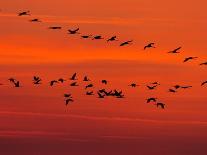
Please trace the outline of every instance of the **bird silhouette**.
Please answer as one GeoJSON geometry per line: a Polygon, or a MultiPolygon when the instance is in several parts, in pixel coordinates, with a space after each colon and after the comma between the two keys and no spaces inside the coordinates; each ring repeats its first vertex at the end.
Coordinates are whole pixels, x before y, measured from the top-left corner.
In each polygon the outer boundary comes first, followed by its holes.
{"type": "Polygon", "coordinates": [[[176,93],[177,91],[173,89],[169,89],[169,92],[176,93]]]}
{"type": "Polygon", "coordinates": [[[68,102],[73,102],[75,101],[71,98],[69,98],[65,100],[66,107],[68,104],[70,103],[68,102]]]}
{"type": "Polygon", "coordinates": [[[104,84],[108,84],[108,81],[106,80],[102,80],[101,83],[104,84]]]}
{"type": "Polygon", "coordinates": [[[79,29],[78,27],[77,29],[73,30],[68,29],[70,30],[68,30],[69,34],[80,34],[78,33],[79,29]]]}
{"type": "Polygon", "coordinates": [[[72,95],[70,94],[64,94],[64,97],[67,98],[72,97],[72,95]]]}
{"type": "Polygon", "coordinates": [[[42,22],[37,18],[29,20],[31,22],[42,22]]]}
{"type": "Polygon", "coordinates": [[[54,80],[50,81],[50,86],[52,86],[56,83],[58,83],[58,81],[57,80],[54,80]]]}
{"type": "Polygon", "coordinates": [[[185,58],[183,62],[189,62],[187,61],[192,60],[197,58],[199,57],[189,57],[185,58]]]}
{"type": "Polygon", "coordinates": [[[157,100],[157,98],[152,97],[147,99],[147,103],[154,102],[158,101],[157,100]]]}
{"type": "Polygon", "coordinates": [[[99,92],[97,92],[99,98],[104,98],[105,95],[104,95],[99,92]]]}
{"type": "Polygon", "coordinates": [[[89,91],[91,92],[87,91],[86,94],[87,95],[94,95],[93,92],[94,91],[89,91]]]}
{"type": "Polygon", "coordinates": [[[187,89],[193,87],[191,86],[181,86],[182,89],[187,89]]]}
{"type": "Polygon", "coordinates": [[[179,85],[174,85],[176,86],[172,86],[176,89],[178,89],[182,87],[179,85]]]}
{"type": "Polygon", "coordinates": [[[183,47],[179,47],[173,50],[168,52],[169,53],[174,53],[172,54],[180,53],[179,50],[183,47]]]}
{"type": "Polygon", "coordinates": [[[34,76],[33,78],[33,82],[35,85],[42,84],[39,82],[43,81],[39,78],[41,77],[34,76]]]}
{"type": "Polygon", "coordinates": [[[58,81],[62,83],[64,83],[66,80],[62,78],[59,78],[58,81]]]}
{"type": "Polygon", "coordinates": [[[54,30],[62,29],[62,27],[58,26],[52,26],[48,28],[54,30]]]}
{"type": "Polygon", "coordinates": [[[198,65],[207,65],[207,62],[203,62],[205,63],[201,63],[198,65]]]}
{"type": "Polygon", "coordinates": [[[78,82],[74,82],[69,85],[71,86],[80,86],[76,83],[78,82]]]}
{"type": "Polygon", "coordinates": [[[87,84],[89,85],[85,86],[85,89],[93,87],[93,84],[87,84]]]}
{"type": "Polygon", "coordinates": [[[201,86],[205,85],[206,83],[207,85],[207,81],[205,81],[201,83],[201,86]]]}
{"type": "Polygon", "coordinates": [[[81,38],[86,39],[91,38],[93,36],[91,35],[82,35],[81,38]]]}
{"type": "Polygon", "coordinates": [[[76,76],[77,78],[77,73],[74,73],[70,79],[71,80],[77,80],[77,79],[76,76]]]}
{"type": "Polygon", "coordinates": [[[144,51],[145,50],[148,48],[155,48],[154,44],[155,46],[155,43],[150,43],[144,47],[144,51]]]}
{"type": "Polygon", "coordinates": [[[160,108],[165,109],[165,104],[161,103],[156,103],[157,108],[158,107],[162,107],[160,108]]]}
{"type": "Polygon", "coordinates": [[[151,90],[155,89],[158,85],[151,86],[147,85],[147,87],[150,91],[151,90]]]}
{"type": "Polygon", "coordinates": [[[30,11],[26,11],[18,13],[18,16],[30,16],[30,14],[31,16],[30,11]]]}
{"type": "Polygon", "coordinates": [[[92,40],[97,40],[104,39],[102,36],[98,35],[96,36],[94,36],[92,40]]]}
{"type": "Polygon", "coordinates": [[[90,80],[86,75],[83,80],[84,81],[90,81],[90,80]]]}
{"type": "Polygon", "coordinates": [[[120,46],[124,46],[132,44],[133,40],[128,40],[130,41],[126,41],[120,44],[120,46]]]}
{"type": "Polygon", "coordinates": [[[16,79],[12,78],[7,79],[11,82],[15,83],[16,79]]]}
{"type": "Polygon", "coordinates": [[[127,86],[135,87],[140,86],[135,83],[131,83],[131,84],[127,86]]]}
{"type": "Polygon", "coordinates": [[[108,42],[115,41],[119,41],[115,39],[117,38],[117,36],[113,36],[106,41],[108,42]]]}

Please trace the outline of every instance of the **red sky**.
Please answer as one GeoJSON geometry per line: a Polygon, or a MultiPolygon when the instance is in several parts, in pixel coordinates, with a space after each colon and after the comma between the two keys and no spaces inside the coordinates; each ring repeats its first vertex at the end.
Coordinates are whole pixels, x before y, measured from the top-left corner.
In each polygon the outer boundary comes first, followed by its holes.
{"type": "Polygon", "coordinates": [[[206,95],[207,87],[200,87],[201,82],[207,80],[206,67],[197,65],[206,61],[207,42],[206,1],[202,0],[198,1],[177,0],[171,1],[159,0],[155,1],[147,0],[116,0],[112,1],[106,0],[89,0],[85,1],[81,0],[72,1],[62,0],[43,0],[13,0],[0,2],[0,23],[1,27],[0,48],[0,83],[5,84],[0,87],[0,154],[9,155],[25,155],[29,154],[46,155],[69,154],[76,155],[87,154],[94,155],[99,154],[120,155],[131,154],[156,155],[160,154],[171,155],[189,155],[206,154],[207,134],[206,95]],[[125,93],[126,98],[122,100],[110,98],[102,100],[95,97],[85,96],[83,87],[86,84],[80,81],[80,87],[76,88],[69,87],[69,82],[52,88],[48,86],[49,81],[60,77],[69,78],[74,72],[78,72],[78,78],[82,79],[84,75],[88,75],[95,85],[94,91],[103,87],[99,80],[105,79],[109,80],[109,85],[105,88],[110,89],[118,88],[125,93]],[[67,29],[79,28],[81,34],[101,35],[106,39],[117,34],[119,42],[108,43],[104,40],[96,41],[80,39],[79,35],[73,36],[67,35],[67,29]],[[146,104],[146,97],[156,97],[167,105],[165,110],[158,109],[153,105],[146,104]],[[193,88],[172,94],[166,91],[175,84],[192,85],[193,88]],[[72,92],[75,102],[65,108],[63,94],[68,92],[72,92]],[[7,79],[13,76],[22,82],[22,88],[14,89],[7,79]],[[161,84],[155,92],[146,90],[146,84],[159,80],[161,84]],[[34,75],[40,76],[43,80],[43,85],[33,86],[31,81],[34,75]],[[30,9],[32,16],[28,17],[18,17],[16,13],[30,9]],[[167,54],[167,52],[182,45],[181,53],[176,55],[167,54]],[[156,48],[144,51],[143,47],[150,42],[156,42],[156,48]],[[197,60],[184,64],[183,59],[189,56],[199,56],[197,60]],[[119,43],[131,39],[135,42],[130,46],[119,47],[119,43]],[[134,81],[142,86],[134,89],[126,86],[134,81]],[[48,26],[63,26],[62,30],[48,30],[48,26]],[[38,23],[27,22],[33,18],[39,18],[44,22],[38,23]]]}

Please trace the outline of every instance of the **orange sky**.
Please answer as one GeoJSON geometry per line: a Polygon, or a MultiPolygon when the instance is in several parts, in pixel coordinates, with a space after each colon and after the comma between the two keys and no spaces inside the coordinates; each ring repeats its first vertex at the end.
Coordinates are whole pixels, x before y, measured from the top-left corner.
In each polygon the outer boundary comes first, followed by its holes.
{"type": "Polygon", "coordinates": [[[64,0],[26,0],[0,1],[0,25],[1,29],[0,46],[0,83],[5,83],[0,88],[0,140],[0,154],[8,155],[19,154],[57,155],[58,154],[65,155],[69,153],[75,155],[88,154],[93,155],[100,154],[117,155],[133,154],[156,155],[160,154],[171,155],[189,155],[206,154],[207,125],[206,104],[206,87],[200,87],[201,82],[207,80],[206,66],[199,67],[199,63],[207,61],[206,27],[207,23],[206,1],[186,1],[142,0],[89,0],[85,1],[81,0],[72,1],[64,0]],[[69,78],[74,72],[78,72],[78,78],[82,79],[83,75],[88,75],[95,85],[94,91],[103,87],[99,80],[104,79],[109,79],[109,84],[106,89],[122,89],[126,95],[126,99],[120,100],[112,98],[101,100],[95,97],[85,96],[83,87],[86,83],[80,82],[80,88],[70,88],[68,83],[51,88],[48,85],[49,81],[60,77],[69,78]],[[80,39],[79,35],[71,36],[67,34],[67,29],[71,29],[79,27],[81,34],[103,35],[105,40],[95,41],[80,39]],[[146,104],[146,98],[156,96],[167,105],[165,110],[158,109],[154,106],[146,104]],[[166,91],[175,84],[193,85],[192,89],[181,91],[176,94],[171,94],[166,91]],[[74,96],[75,102],[65,108],[63,94],[70,91],[74,96]],[[13,88],[8,81],[8,77],[14,77],[21,81],[23,86],[19,89],[13,88]],[[161,85],[156,91],[147,91],[146,83],[160,81],[161,85]],[[39,75],[43,80],[43,85],[35,87],[31,82],[33,75],[39,75]],[[143,47],[149,42],[156,42],[156,48],[144,52],[143,47]],[[30,9],[32,16],[28,17],[18,17],[16,13],[30,9]],[[199,56],[197,60],[184,64],[182,62],[184,58],[189,56],[199,56]],[[181,53],[177,55],[171,55],[167,52],[182,45],[181,53]],[[132,46],[119,47],[120,42],[133,39],[132,46]],[[111,43],[104,41],[113,35],[117,35],[119,41],[111,43]],[[136,82],[142,86],[134,89],[126,86],[131,82],[136,82]],[[48,30],[48,26],[63,26],[62,30],[48,30]],[[44,22],[38,23],[27,22],[33,18],[39,18],[44,22]]]}

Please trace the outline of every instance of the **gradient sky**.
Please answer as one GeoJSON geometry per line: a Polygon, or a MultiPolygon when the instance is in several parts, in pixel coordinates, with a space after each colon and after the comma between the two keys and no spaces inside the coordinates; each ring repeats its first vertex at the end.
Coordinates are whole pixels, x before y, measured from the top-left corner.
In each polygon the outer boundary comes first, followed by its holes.
{"type": "Polygon", "coordinates": [[[161,0],[154,1],[150,0],[86,0],[69,1],[65,0],[5,0],[0,2],[0,25],[1,29],[0,46],[0,83],[5,84],[0,87],[0,154],[7,155],[64,155],[68,154],[77,155],[87,154],[94,155],[117,155],[133,154],[154,155],[188,155],[207,154],[206,146],[207,142],[207,103],[207,87],[200,87],[201,82],[207,80],[206,67],[197,64],[207,61],[207,38],[207,20],[206,1],[184,0],[171,0],[167,1],[161,0]],[[83,87],[86,83],[80,82],[81,87],[75,88],[69,87],[69,82],[52,88],[48,86],[49,81],[60,77],[69,78],[74,72],[78,72],[78,78],[82,79],[83,75],[88,75],[95,85],[95,89],[103,88],[99,80],[106,79],[110,80],[107,89],[122,89],[126,96],[123,100],[109,98],[102,100],[95,97],[85,96],[83,87]],[[108,43],[104,40],[94,41],[80,39],[79,35],[73,36],[67,35],[67,29],[71,29],[79,27],[81,34],[101,35],[106,39],[114,35],[118,36],[118,42],[108,43]],[[158,109],[153,105],[146,104],[146,97],[156,97],[167,105],[165,110],[158,109]],[[192,89],[181,91],[176,94],[171,94],[166,91],[175,84],[188,85],[193,85],[192,89]],[[65,108],[63,94],[68,92],[73,94],[75,102],[65,108]],[[14,77],[21,81],[23,86],[19,89],[13,88],[8,81],[9,77],[14,77]],[[153,91],[146,90],[145,84],[159,80],[161,85],[157,90],[153,91]],[[31,82],[33,75],[39,75],[43,80],[43,85],[33,86],[31,82]],[[149,42],[156,42],[156,48],[144,52],[143,47],[149,42]],[[18,17],[16,13],[30,9],[32,16],[28,17],[18,17]],[[184,64],[182,62],[184,58],[189,56],[199,56],[197,60],[184,64]],[[131,46],[119,47],[119,43],[130,39],[135,40],[131,46]],[[182,45],[181,53],[177,55],[171,55],[167,52],[182,45]],[[133,89],[126,86],[131,82],[136,82],[142,86],[133,89]],[[48,30],[48,26],[63,26],[62,30],[48,30]],[[27,22],[33,18],[39,18],[44,22],[38,23],[27,22]]]}

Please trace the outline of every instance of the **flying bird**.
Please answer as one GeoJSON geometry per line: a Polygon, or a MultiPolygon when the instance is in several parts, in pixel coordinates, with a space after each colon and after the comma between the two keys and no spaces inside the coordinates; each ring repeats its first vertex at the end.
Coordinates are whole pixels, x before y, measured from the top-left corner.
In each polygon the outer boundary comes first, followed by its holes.
{"type": "Polygon", "coordinates": [[[68,32],[69,30],[69,34],[80,34],[78,33],[79,29],[79,28],[78,28],[74,30],[70,30],[69,28],[68,32]]]}
{"type": "Polygon", "coordinates": [[[82,35],[81,38],[86,39],[91,38],[92,35],[82,35]]]}
{"type": "Polygon", "coordinates": [[[34,76],[33,78],[33,82],[35,85],[42,84],[39,82],[43,81],[39,78],[41,77],[34,76]]]}
{"type": "Polygon", "coordinates": [[[185,58],[183,62],[189,62],[187,61],[192,60],[197,58],[199,57],[189,57],[185,58]]]}
{"type": "Polygon", "coordinates": [[[203,62],[205,63],[201,63],[198,65],[207,65],[207,62],[203,62]]]}
{"type": "Polygon", "coordinates": [[[157,98],[152,97],[147,99],[147,103],[154,102],[158,101],[157,100],[157,98]]]}
{"type": "Polygon", "coordinates": [[[18,13],[18,16],[30,16],[30,14],[31,16],[30,11],[26,11],[18,13]]]}
{"type": "Polygon", "coordinates": [[[93,84],[88,84],[85,88],[85,89],[93,87],[93,84]]]}
{"type": "Polygon", "coordinates": [[[83,80],[84,81],[90,81],[90,80],[86,75],[83,80]]]}
{"type": "Polygon", "coordinates": [[[169,92],[176,93],[177,91],[173,89],[169,89],[169,92]]]}
{"type": "Polygon", "coordinates": [[[104,39],[102,36],[98,35],[96,36],[94,36],[92,40],[97,40],[104,39]]]}
{"type": "Polygon", "coordinates": [[[108,84],[108,81],[106,80],[102,80],[101,83],[104,84],[108,84]]]}
{"type": "Polygon", "coordinates": [[[115,39],[117,38],[117,36],[113,36],[107,40],[107,42],[114,41],[119,41],[115,39]]]}
{"type": "Polygon", "coordinates": [[[169,53],[174,53],[172,54],[180,53],[179,50],[183,47],[179,47],[173,50],[168,52],[169,53]]]}
{"type": "Polygon", "coordinates": [[[48,28],[54,30],[62,29],[62,27],[58,26],[52,26],[48,28]]]}
{"type": "Polygon", "coordinates": [[[130,41],[126,41],[120,44],[120,46],[124,46],[132,44],[133,40],[128,40],[130,41]]]}
{"type": "Polygon", "coordinates": [[[150,91],[151,90],[155,89],[158,85],[151,86],[147,85],[147,87],[150,91]]]}
{"type": "Polygon", "coordinates": [[[76,83],[78,82],[74,82],[69,85],[71,86],[80,86],[76,83]]]}
{"type": "Polygon", "coordinates": [[[74,100],[70,98],[69,98],[65,100],[66,104],[65,102],[66,106],[70,103],[68,102],[74,102],[74,100]]]}
{"type": "Polygon", "coordinates": [[[66,80],[62,78],[59,78],[58,81],[62,83],[64,83],[66,80]]]}
{"type": "Polygon", "coordinates": [[[158,107],[162,107],[160,108],[165,109],[165,104],[161,103],[156,103],[157,108],[158,107]]]}
{"type": "Polygon", "coordinates": [[[77,78],[77,73],[74,73],[70,79],[71,80],[77,80],[77,79],[76,76],[77,78]]]}
{"type": "Polygon", "coordinates": [[[38,19],[37,18],[29,20],[31,22],[42,22],[38,19]]]}
{"type": "Polygon", "coordinates": [[[135,87],[140,86],[135,83],[133,83],[127,86],[135,87]]]}
{"type": "Polygon", "coordinates": [[[86,95],[94,95],[93,92],[93,91],[88,92],[87,90],[86,95]]]}
{"type": "Polygon", "coordinates": [[[207,85],[207,81],[205,81],[201,83],[201,86],[205,85],[206,83],[207,85]]]}
{"type": "Polygon", "coordinates": [[[155,46],[155,43],[150,43],[144,47],[144,51],[145,50],[148,48],[155,48],[154,44],[155,46]]]}
{"type": "Polygon", "coordinates": [[[57,80],[54,80],[50,81],[50,86],[52,86],[56,83],[58,83],[58,81],[57,80]]]}

